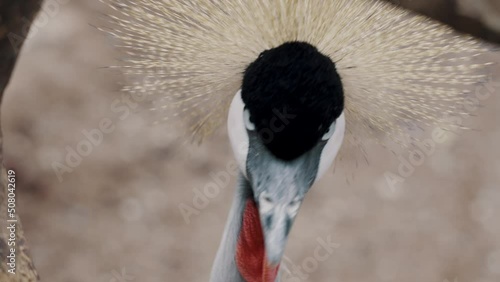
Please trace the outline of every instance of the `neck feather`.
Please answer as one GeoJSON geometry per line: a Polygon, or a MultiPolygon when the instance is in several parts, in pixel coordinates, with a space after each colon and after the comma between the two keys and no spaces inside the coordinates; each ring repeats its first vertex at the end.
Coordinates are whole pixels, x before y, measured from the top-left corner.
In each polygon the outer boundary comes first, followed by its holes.
{"type": "Polygon", "coordinates": [[[236,193],[223,236],[212,270],[210,282],[273,282],[278,281],[277,276],[278,268],[269,268],[265,262],[265,255],[264,240],[258,212],[256,204],[253,199],[250,185],[242,175],[240,175],[236,193]]]}
{"type": "Polygon", "coordinates": [[[240,174],[232,207],[227,221],[222,239],[212,269],[210,282],[245,282],[245,281],[239,272],[237,267],[235,257],[238,238],[241,228],[243,215],[246,201],[251,195],[251,190],[245,178],[240,174]]]}

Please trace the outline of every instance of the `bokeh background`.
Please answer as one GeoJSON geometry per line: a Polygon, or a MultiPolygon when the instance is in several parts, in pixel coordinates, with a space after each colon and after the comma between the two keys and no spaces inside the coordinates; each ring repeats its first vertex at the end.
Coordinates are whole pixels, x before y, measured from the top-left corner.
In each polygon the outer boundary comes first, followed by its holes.
{"type": "MultiPolygon", "coordinates": [[[[149,126],[148,112],[140,110],[143,105],[129,105],[119,91],[124,79],[120,74],[102,67],[113,65],[117,56],[109,41],[92,26],[104,10],[97,0],[60,0],[47,5],[33,27],[3,101],[2,116],[6,167],[17,170],[19,208],[36,266],[43,281],[79,282],[84,281],[106,282],[207,281],[232,200],[235,177],[226,185],[187,221],[179,209],[181,204],[192,206],[196,193],[213,180],[213,175],[224,173],[232,158],[225,130],[221,130],[200,146],[182,144],[174,131],[164,126],[149,126]],[[90,147],[88,156],[70,159],[75,166],[58,176],[53,169],[56,164],[65,164],[69,152],[76,149],[105,120],[114,130],[105,134],[90,147]]],[[[500,68],[491,67],[491,78],[486,89],[490,94],[467,121],[475,130],[461,132],[438,147],[413,174],[395,187],[388,187],[385,176],[388,171],[396,172],[400,163],[398,158],[374,157],[366,168],[347,178],[342,171],[331,172],[313,188],[300,212],[289,241],[284,266],[302,265],[312,257],[321,240],[335,242],[336,248],[326,261],[318,262],[302,276],[286,276],[284,281],[394,282],[500,282],[500,68]]],[[[395,1],[448,22],[459,29],[498,43],[500,27],[500,0],[411,1],[395,1]]],[[[500,54],[491,53],[488,60],[500,62],[500,54]]]]}

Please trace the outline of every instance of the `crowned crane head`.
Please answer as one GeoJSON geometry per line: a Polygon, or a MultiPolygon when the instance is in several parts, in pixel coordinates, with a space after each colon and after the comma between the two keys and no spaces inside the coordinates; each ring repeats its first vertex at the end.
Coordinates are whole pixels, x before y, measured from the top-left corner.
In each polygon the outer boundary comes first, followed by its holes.
{"type": "Polygon", "coordinates": [[[332,60],[318,51],[316,47],[304,42],[289,42],[261,53],[245,70],[241,89],[235,96],[230,107],[228,121],[228,129],[232,147],[242,173],[252,188],[252,198],[258,211],[264,239],[266,260],[271,265],[278,265],[283,255],[288,235],[305,195],[316,180],[318,180],[332,164],[339,150],[344,136],[345,122],[343,113],[344,105],[344,95],[341,79],[332,60]]]}

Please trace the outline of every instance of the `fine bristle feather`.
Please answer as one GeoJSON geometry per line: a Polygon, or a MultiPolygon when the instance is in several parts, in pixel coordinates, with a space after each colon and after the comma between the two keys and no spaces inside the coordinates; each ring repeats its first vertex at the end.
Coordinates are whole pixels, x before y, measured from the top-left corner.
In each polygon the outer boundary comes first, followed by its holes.
{"type": "Polygon", "coordinates": [[[404,121],[423,127],[435,126],[450,127],[443,118],[444,114],[467,115],[465,111],[459,107],[473,87],[486,78],[484,70],[488,64],[475,59],[489,50],[485,45],[469,36],[457,34],[449,27],[386,2],[363,0],[308,1],[290,0],[181,1],[171,0],[101,0],[114,10],[105,27],[100,29],[116,38],[124,60],[120,68],[129,80],[123,91],[132,95],[144,95],[152,99],[154,107],[150,110],[159,112],[161,119],[173,124],[180,119],[185,122],[188,135],[197,140],[202,140],[225,122],[230,101],[241,85],[243,71],[263,51],[290,41],[303,41],[312,44],[335,62],[343,83],[346,97],[347,142],[363,151],[360,139],[370,137],[382,141],[385,136],[403,147],[409,147],[416,139],[404,121]]]}

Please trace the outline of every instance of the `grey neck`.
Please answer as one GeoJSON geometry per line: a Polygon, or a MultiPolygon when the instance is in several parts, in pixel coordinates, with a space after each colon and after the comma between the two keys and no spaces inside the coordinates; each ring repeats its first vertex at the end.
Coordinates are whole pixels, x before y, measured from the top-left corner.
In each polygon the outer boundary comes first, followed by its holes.
{"type": "Polygon", "coordinates": [[[225,228],[224,234],[217,253],[212,269],[210,280],[210,282],[245,282],[238,271],[235,259],[236,251],[236,245],[241,227],[243,214],[246,201],[250,195],[251,188],[245,178],[240,173],[233,203],[225,228]]]}

